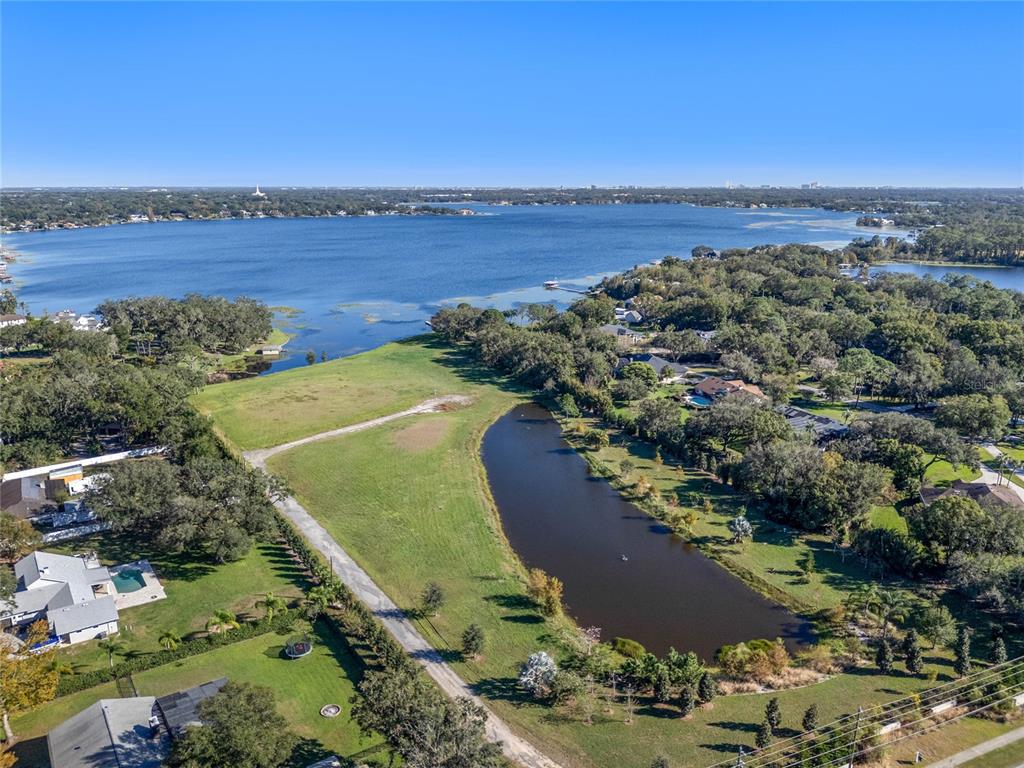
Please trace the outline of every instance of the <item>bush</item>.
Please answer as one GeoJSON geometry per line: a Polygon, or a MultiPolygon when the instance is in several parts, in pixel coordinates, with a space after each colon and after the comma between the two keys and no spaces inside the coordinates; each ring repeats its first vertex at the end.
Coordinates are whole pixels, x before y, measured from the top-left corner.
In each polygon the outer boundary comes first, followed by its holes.
{"type": "Polygon", "coordinates": [[[615,637],[612,642],[612,646],[615,651],[628,658],[642,658],[646,653],[645,647],[640,643],[632,639],[621,637],[615,637]]]}

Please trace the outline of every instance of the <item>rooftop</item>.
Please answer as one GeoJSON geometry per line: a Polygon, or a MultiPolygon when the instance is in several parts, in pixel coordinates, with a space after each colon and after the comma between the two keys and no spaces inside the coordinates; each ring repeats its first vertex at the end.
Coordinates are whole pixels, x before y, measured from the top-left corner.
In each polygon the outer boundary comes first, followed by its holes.
{"type": "Polygon", "coordinates": [[[154,734],[150,723],[156,698],[150,696],[101,700],[54,728],[47,737],[50,764],[55,768],[159,768],[168,752],[168,739],[154,734]]]}

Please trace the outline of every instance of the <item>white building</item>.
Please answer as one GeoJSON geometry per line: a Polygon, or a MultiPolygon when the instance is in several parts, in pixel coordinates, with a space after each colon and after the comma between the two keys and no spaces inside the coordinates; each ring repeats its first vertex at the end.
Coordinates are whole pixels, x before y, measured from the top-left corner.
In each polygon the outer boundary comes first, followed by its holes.
{"type": "Polygon", "coordinates": [[[26,316],[17,314],[0,314],[0,328],[13,326],[24,325],[27,321],[26,316]]]}
{"type": "Polygon", "coordinates": [[[107,568],[89,563],[82,558],[37,551],[30,554],[15,564],[17,587],[12,603],[0,615],[0,627],[20,627],[42,619],[49,623],[52,636],[63,644],[73,644],[118,633],[118,612],[114,599],[116,591],[107,568]]]}

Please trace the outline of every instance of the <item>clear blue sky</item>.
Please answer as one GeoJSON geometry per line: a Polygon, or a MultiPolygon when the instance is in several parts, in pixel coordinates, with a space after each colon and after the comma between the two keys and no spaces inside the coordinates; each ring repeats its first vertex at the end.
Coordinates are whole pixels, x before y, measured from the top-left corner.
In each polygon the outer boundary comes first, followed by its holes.
{"type": "Polygon", "coordinates": [[[2,113],[0,170],[3,185],[493,185],[574,184],[709,185],[776,183],[1014,186],[1024,185],[1024,3],[507,4],[286,4],[2,3],[2,113]]]}

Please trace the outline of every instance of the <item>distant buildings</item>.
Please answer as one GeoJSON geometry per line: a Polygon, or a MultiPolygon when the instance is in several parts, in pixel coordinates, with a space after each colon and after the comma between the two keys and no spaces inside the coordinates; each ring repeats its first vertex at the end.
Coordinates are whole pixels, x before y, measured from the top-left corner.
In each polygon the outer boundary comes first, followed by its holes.
{"type": "Polygon", "coordinates": [[[23,325],[27,322],[27,317],[19,314],[0,314],[0,328],[23,325]]]}
{"type": "Polygon", "coordinates": [[[257,185],[254,192],[250,194],[252,197],[263,198],[267,197],[266,193],[261,191],[258,185],[257,185]]]}
{"type": "Polygon", "coordinates": [[[645,363],[654,368],[663,383],[673,383],[682,380],[691,371],[687,366],[673,362],[654,354],[644,353],[629,356],[620,360],[620,367],[631,362],[645,363]]]}

